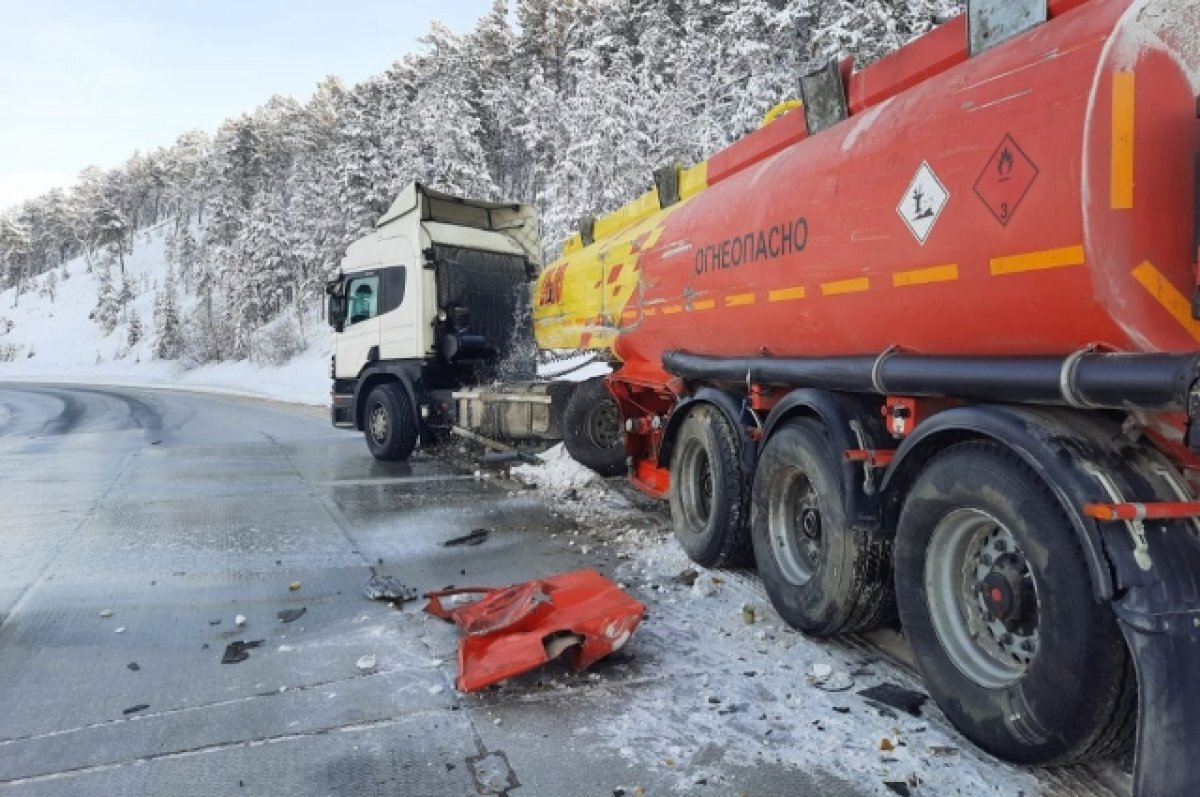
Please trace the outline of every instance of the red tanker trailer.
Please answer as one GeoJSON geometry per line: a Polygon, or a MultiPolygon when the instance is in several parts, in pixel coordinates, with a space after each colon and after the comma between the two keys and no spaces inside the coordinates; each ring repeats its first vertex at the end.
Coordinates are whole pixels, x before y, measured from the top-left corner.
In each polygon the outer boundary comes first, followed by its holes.
{"type": "Polygon", "coordinates": [[[1118,754],[1138,739],[1136,786],[1140,795],[1200,795],[1200,687],[1200,502],[1200,307],[1197,296],[1200,0],[973,1],[968,13],[864,71],[842,62],[802,79],[803,106],[695,167],[664,169],[650,193],[613,215],[587,223],[540,279],[534,316],[542,346],[611,349],[617,369],[607,384],[621,411],[632,478],[646,492],[669,499],[679,542],[703,566],[756,562],[774,606],[788,622],[814,636],[864,631],[899,616],[929,691],[952,721],[980,746],[1016,762],[1063,763],[1118,754]]]}

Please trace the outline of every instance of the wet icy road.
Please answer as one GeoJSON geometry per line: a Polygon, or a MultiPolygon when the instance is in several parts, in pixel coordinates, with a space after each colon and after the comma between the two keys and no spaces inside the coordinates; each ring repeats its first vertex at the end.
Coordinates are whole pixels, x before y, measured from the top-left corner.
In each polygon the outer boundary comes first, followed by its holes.
{"type": "MultiPolygon", "coordinates": [[[[576,679],[561,668],[485,698],[462,698],[452,690],[454,632],[409,606],[402,612],[362,598],[370,566],[423,590],[452,585],[502,584],[588,565],[606,570],[616,563],[557,534],[570,525],[529,494],[484,481],[438,458],[418,457],[409,465],[380,465],[367,456],[360,437],[332,430],[321,413],[234,399],[131,389],[0,386],[0,795],[169,795],[543,795],[550,797],[626,794],[858,795],[858,788],[804,767],[725,759],[719,783],[681,784],[680,773],[662,765],[632,765],[604,737],[607,713],[648,682],[636,665],[613,663],[570,690],[538,689],[538,678],[576,679]],[[265,641],[244,663],[220,664],[224,646],[236,639],[265,641]],[[486,546],[444,549],[440,542],[481,527],[494,530],[486,546]],[[362,675],[355,664],[365,653],[378,656],[378,672],[362,675]],[[290,626],[276,621],[277,611],[303,608],[307,613],[290,626]],[[598,680],[604,683],[604,700],[587,692],[598,680]],[[233,627],[238,613],[248,618],[245,629],[233,627]]],[[[696,700],[697,683],[675,685],[696,700]]]]}

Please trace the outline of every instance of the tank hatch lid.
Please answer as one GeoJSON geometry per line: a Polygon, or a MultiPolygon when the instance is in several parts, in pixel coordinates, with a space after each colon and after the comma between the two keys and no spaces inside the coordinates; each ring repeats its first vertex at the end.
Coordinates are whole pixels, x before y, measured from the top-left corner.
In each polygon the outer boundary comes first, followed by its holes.
{"type": "Polygon", "coordinates": [[[428,221],[421,225],[429,239],[427,243],[461,248],[470,250],[483,251],[526,257],[526,251],[514,240],[506,234],[452,224],[428,221]]]}

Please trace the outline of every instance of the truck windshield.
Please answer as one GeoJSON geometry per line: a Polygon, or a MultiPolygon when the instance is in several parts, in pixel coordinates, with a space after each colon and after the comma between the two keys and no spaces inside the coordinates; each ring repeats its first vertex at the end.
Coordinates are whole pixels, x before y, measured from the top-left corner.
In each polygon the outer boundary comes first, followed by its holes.
{"type": "Polygon", "coordinates": [[[349,302],[348,325],[354,325],[374,318],[378,314],[379,298],[379,285],[380,279],[378,275],[350,279],[347,289],[347,295],[349,302]]]}

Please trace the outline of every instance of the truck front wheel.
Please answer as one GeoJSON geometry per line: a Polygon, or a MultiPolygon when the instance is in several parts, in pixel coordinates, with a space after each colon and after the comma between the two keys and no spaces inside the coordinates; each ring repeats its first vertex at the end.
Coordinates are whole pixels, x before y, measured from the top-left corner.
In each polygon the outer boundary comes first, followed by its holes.
{"type": "Polygon", "coordinates": [[[604,477],[623,475],[627,472],[626,458],[619,411],[615,402],[601,378],[582,382],[575,390],[563,414],[563,433],[565,447],[573,459],[604,477]]]}
{"type": "Polygon", "coordinates": [[[749,484],[743,469],[738,437],[723,413],[714,406],[702,405],[693,410],[682,423],[675,441],[671,464],[670,507],[676,538],[691,559],[703,567],[737,567],[751,564],[753,557],[747,523],[749,512],[749,484]]]}
{"type": "Polygon", "coordinates": [[[364,433],[368,447],[374,457],[381,461],[403,461],[410,457],[418,441],[419,429],[416,414],[402,386],[394,382],[376,386],[369,394],[365,406],[364,433]]]}
{"type": "Polygon", "coordinates": [[[955,726],[984,750],[1012,762],[1028,764],[1062,764],[1121,753],[1133,743],[1137,698],[1132,664],[1111,608],[1094,600],[1089,576],[1074,530],[1053,492],[1019,457],[993,442],[969,442],[948,449],[929,464],[913,486],[900,517],[896,547],[896,590],[903,627],[927,689],[955,726]]]}

